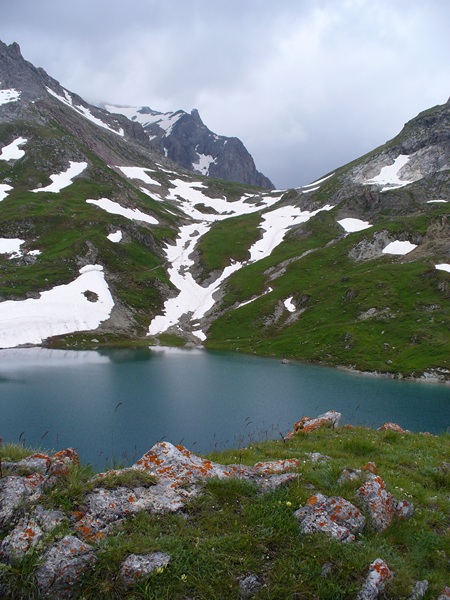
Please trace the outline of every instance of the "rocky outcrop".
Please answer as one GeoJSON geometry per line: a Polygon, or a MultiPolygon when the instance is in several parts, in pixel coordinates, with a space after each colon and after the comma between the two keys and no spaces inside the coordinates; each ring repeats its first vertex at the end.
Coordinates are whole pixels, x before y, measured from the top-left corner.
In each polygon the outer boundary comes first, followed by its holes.
{"type": "Polygon", "coordinates": [[[327,426],[333,428],[337,427],[342,415],[336,411],[332,410],[311,419],[310,417],[305,416],[299,421],[294,424],[293,429],[284,439],[290,439],[299,432],[308,433],[320,428],[327,426]]]}
{"type": "Polygon", "coordinates": [[[148,577],[155,571],[161,572],[169,564],[171,556],[166,553],[160,552],[156,552],[149,555],[140,555],[132,554],[128,556],[122,564],[120,571],[120,575],[125,588],[132,588],[134,584],[148,577]]]}
{"type": "Polygon", "coordinates": [[[159,112],[147,107],[134,108],[106,105],[109,111],[127,115],[132,121],[141,123],[149,138],[151,146],[157,150],[163,155],[187,170],[206,176],[271,189],[275,188],[273,183],[265,176],[257,170],[253,159],[239,138],[218,135],[210,131],[204,124],[196,108],[189,113],[182,110],[164,113],[159,112]]]}
{"type": "Polygon", "coordinates": [[[365,519],[359,509],[346,500],[340,497],[328,497],[321,494],[316,494],[308,499],[306,506],[296,511],[294,515],[300,522],[301,531],[306,534],[321,532],[330,537],[342,542],[347,542],[354,541],[357,533],[361,532],[365,524],[365,519]]]}

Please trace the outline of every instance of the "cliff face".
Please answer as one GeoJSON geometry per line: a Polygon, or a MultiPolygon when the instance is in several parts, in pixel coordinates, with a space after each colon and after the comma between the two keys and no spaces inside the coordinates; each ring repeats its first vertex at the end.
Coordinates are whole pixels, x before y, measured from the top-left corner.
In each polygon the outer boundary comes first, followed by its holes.
{"type": "Polygon", "coordinates": [[[201,119],[198,112],[195,108],[190,114],[181,110],[175,112],[161,113],[146,107],[137,108],[106,105],[107,109],[114,113],[126,114],[131,120],[141,123],[148,135],[152,146],[167,157],[185,169],[206,176],[270,189],[274,188],[272,182],[265,176],[257,170],[252,157],[243,144],[238,138],[217,135],[209,130],[201,119]]]}

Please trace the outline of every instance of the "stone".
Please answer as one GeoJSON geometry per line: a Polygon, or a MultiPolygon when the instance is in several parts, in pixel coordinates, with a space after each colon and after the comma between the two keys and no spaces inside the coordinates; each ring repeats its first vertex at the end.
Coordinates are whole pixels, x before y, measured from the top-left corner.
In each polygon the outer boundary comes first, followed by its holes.
{"type": "Polygon", "coordinates": [[[371,517],[373,528],[379,532],[383,532],[391,523],[395,514],[397,502],[393,495],[387,491],[385,483],[381,477],[377,476],[370,476],[372,477],[357,490],[357,494],[363,501],[371,517]]]}
{"type": "Polygon", "coordinates": [[[417,581],[414,586],[412,593],[409,597],[408,600],[421,600],[425,595],[428,589],[429,585],[428,580],[423,580],[425,581],[417,581]]]}
{"type": "Polygon", "coordinates": [[[310,432],[315,430],[324,426],[332,426],[332,428],[336,428],[338,425],[342,415],[336,411],[332,410],[318,416],[318,417],[312,419],[308,417],[304,417],[299,421],[294,424],[293,432],[297,433],[300,431],[306,432],[310,432]]]}
{"type": "Polygon", "coordinates": [[[300,522],[301,531],[306,534],[321,532],[328,536],[343,542],[355,541],[355,534],[361,532],[365,523],[365,519],[360,510],[344,498],[338,497],[330,497],[320,494],[316,494],[308,499],[306,506],[296,511],[294,515],[300,522]]]}
{"type": "Polygon", "coordinates": [[[378,428],[378,430],[383,431],[395,431],[401,433],[406,433],[406,431],[401,427],[397,424],[392,422],[387,422],[382,425],[382,426],[378,428]]]}
{"type": "Polygon", "coordinates": [[[147,555],[140,555],[132,554],[128,556],[122,564],[120,570],[120,574],[124,587],[128,589],[132,587],[137,582],[149,576],[156,570],[166,568],[169,563],[171,558],[170,555],[162,552],[157,552],[147,555]]]}
{"type": "Polygon", "coordinates": [[[260,590],[263,585],[263,583],[260,578],[253,574],[251,574],[239,580],[239,587],[240,597],[246,600],[251,598],[260,590]]]}
{"type": "Polygon", "coordinates": [[[320,576],[324,578],[325,578],[331,575],[333,568],[333,563],[329,562],[327,562],[322,565],[321,570],[320,576]]]}
{"type": "Polygon", "coordinates": [[[75,537],[68,535],[61,540],[49,549],[44,556],[44,562],[39,568],[36,574],[36,578],[39,590],[42,595],[53,600],[61,600],[70,599],[74,594],[77,587],[86,571],[93,566],[97,560],[93,548],[75,537]]]}
{"type": "Polygon", "coordinates": [[[383,591],[387,582],[392,578],[393,574],[383,559],[377,558],[369,567],[369,574],[362,589],[357,595],[356,600],[376,600],[383,591]]]}
{"type": "Polygon", "coordinates": [[[359,469],[345,468],[342,472],[337,482],[339,486],[340,485],[350,481],[354,481],[360,479],[362,476],[362,471],[359,469]]]}
{"type": "Polygon", "coordinates": [[[402,500],[397,503],[396,509],[396,513],[397,519],[402,520],[409,520],[413,516],[414,512],[414,508],[412,504],[405,500],[402,500]]]}
{"type": "Polygon", "coordinates": [[[3,562],[10,564],[18,564],[23,558],[28,551],[35,547],[42,538],[44,533],[34,519],[24,518],[18,524],[2,541],[0,547],[0,557],[3,562]]]}
{"type": "Polygon", "coordinates": [[[441,590],[440,594],[437,599],[438,600],[450,600],[450,586],[446,586],[441,590]]]}
{"type": "Polygon", "coordinates": [[[17,508],[24,502],[39,497],[42,491],[42,486],[45,480],[42,474],[37,473],[25,476],[9,476],[0,479],[0,531],[8,524],[17,508]]]}
{"type": "Polygon", "coordinates": [[[306,453],[307,458],[313,463],[315,463],[319,464],[327,462],[331,460],[331,458],[318,452],[308,452],[310,453],[306,453]]]}

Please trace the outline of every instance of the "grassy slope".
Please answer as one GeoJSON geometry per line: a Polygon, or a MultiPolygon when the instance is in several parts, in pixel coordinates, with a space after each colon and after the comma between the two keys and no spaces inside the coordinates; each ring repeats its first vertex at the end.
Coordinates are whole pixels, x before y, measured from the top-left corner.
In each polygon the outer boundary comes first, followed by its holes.
{"type": "Polygon", "coordinates": [[[27,240],[26,250],[39,249],[41,253],[33,265],[21,260],[12,260],[0,254],[1,275],[0,294],[7,298],[21,298],[28,292],[39,292],[70,281],[78,276],[79,259],[89,255],[90,248],[94,248],[97,263],[104,265],[112,292],[127,306],[131,307],[144,334],[151,316],[162,306],[159,283],[171,286],[158,253],[164,242],[176,236],[175,217],[163,209],[162,205],[130,186],[84,147],[79,149],[89,158],[89,169],[76,178],[72,184],[57,194],[45,192],[33,193],[29,191],[39,180],[43,187],[50,182],[36,165],[41,160],[50,160],[52,145],[58,137],[59,129],[35,128],[28,125],[26,135],[39,141],[39,146],[27,152],[24,158],[12,166],[0,162],[0,179],[8,177],[14,188],[0,206],[0,235],[4,237],[21,237],[27,240]],[[150,228],[143,223],[133,222],[86,203],[87,199],[109,198],[123,204],[123,200],[116,198],[119,188],[123,197],[131,197],[140,209],[156,217],[161,224],[150,228]],[[121,229],[129,235],[125,243],[113,244],[106,236],[115,229],[121,229]]]}
{"type": "MultiPolygon", "coordinates": [[[[335,600],[355,597],[367,574],[368,566],[377,556],[383,558],[396,575],[387,588],[386,597],[393,599],[408,598],[415,581],[427,579],[431,585],[426,598],[435,598],[444,585],[448,585],[448,565],[450,546],[448,534],[450,438],[448,434],[437,436],[340,428],[336,430],[323,429],[310,434],[303,434],[286,443],[279,441],[256,443],[249,448],[216,453],[208,457],[219,462],[253,464],[257,461],[296,457],[301,461],[299,481],[278,490],[261,495],[248,483],[236,481],[209,481],[201,497],[188,503],[183,515],[151,516],[143,512],[118,528],[115,534],[97,544],[98,564],[77,598],[92,599],[233,598],[239,597],[238,579],[251,573],[258,575],[266,584],[254,598],[266,599],[305,598],[324,600],[335,600]],[[415,512],[411,521],[394,523],[382,534],[374,533],[369,524],[355,543],[341,544],[319,535],[311,536],[301,534],[293,512],[315,493],[343,496],[364,510],[355,492],[361,480],[338,485],[337,481],[343,468],[360,468],[369,461],[374,461],[389,490],[398,499],[406,499],[414,504],[415,512]],[[168,567],[137,586],[133,592],[125,593],[121,588],[117,576],[122,560],[131,553],[146,553],[163,550],[172,556],[168,567]],[[313,464],[307,457],[307,452],[322,452],[332,460],[313,464]],[[322,578],[321,571],[325,563],[330,563],[331,575],[322,578]]],[[[50,491],[44,501],[47,506],[59,506],[71,513],[83,499],[83,495],[92,488],[89,468],[75,469],[56,490],[50,491]]],[[[7,575],[16,584],[17,598],[33,598],[33,578],[34,558],[10,569],[7,575]]],[[[19,458],[16,447],[1,448],[3,458],[19,458]]],[[[119,480],[108,485],[137,485],[119,480]]],[[[71,532],[69,526],[59,535],[71,532]]]]}
{"type": "Polygon", "coordinates": [[[386,231],[394,234],[407,232],[425,235],[428,225],[450,211],[447,206],[429,207],[427,213],[382,220],[369,230],[343,237],[334,212],[321,213],[286,239],[269,257],[245,268],[233,275],[226,284],[226,293],[221,306],[223,313],[209,328],[208,347],[241,351],[337,364],[351,365],[359,369],[377,370],[408,375],[418,374],[429,368],[450,368],[448,353],[448,332],[450,324],[448,274],[435,270],[433,261],[426,259],[409,262],[404,257],[386,256],[358,263],[348,257],[348,252],[362,239],[371,238],[376,231],[386,231]],[[276,306],[292,294],[296,305],[305,309],[296,322],[289,324],[290,313],[285,310],[276,323],[271,323],[276,306]],[[294,259],[286,268],[285,273],[269,282],[267,270],[288,259],[294,259]],[[270,285],[272,292],[239,309],[231,309],[235,305],[263,293],[270,285]],[[357,317],[371,308],[388,312],[364,321],[357,317]]]}

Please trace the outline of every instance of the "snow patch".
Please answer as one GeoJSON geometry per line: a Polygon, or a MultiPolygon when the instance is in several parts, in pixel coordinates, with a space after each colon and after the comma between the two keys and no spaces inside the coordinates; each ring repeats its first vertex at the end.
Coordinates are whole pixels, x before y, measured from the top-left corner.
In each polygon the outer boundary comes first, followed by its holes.
{"type": "Polygon", "coordinates": [[[126,166],[121,167],[117,167],[123,172],[125,176],[131,179],[136,179],[140,180],[145,183],[152,185],[156,185],[160,186],[161,184],[157,181],[152,178],[145,172],[151,170],[146,168],[138,167],[124,167],[126,166]]]}
{"type": "Polygon", "coordinates": [[[69,161],[70,167],[62,173],[50,176],[51,182],[53,183],[43,188],[37,188],[30,191],[35,192],[46,192],[59,193],[63,189],[73,183],[73,178],[79,175],[87,168],[87,162],[79,162],[69,161]]]}
{"type": "Polygon", "coordinates": [[[0,238],[0,254],[6,254],[11,255],[10,258],[16,258],[22,256],[22,253],[19,247],[26,241],[18,238],[0,238]]]}
{"type": "Polygon", "coordinates": [[[138,209],[132,209],[123,207],[117,203],[105,198],[98,199],[100,200],[87,199],[86,202],[97,206],[110,214],[120,215],[130,220],[137,221],[142,221],[154,225],[158,224],[158,221],[153,217],[142,212],[138,209]]]}
{"type": "Polygon", "coordinates": [[[0,202],[6,198],[9,192],[9,191],[13,189],[13,187],[7,184],[0,184],[0,202]]]}
{"type": "Polygon", "coordinates": [[[96,125],[106,129],[111,132],[123,137],[124,136],[124,132],[122,128],[117,129],[119,130],[114,129],[106,123],[92,114],[88,108],[81,105],[77,105],[73,103],[73,99],[67,91],[68,90],[64,90],[64,96],[61,96],[46,86],[47,91],[53,96],[67,106],[71,108],[76,112],[88,120],[96,125]]]}
{"type": "Polygon", "coordinates": [[[57,286],[50,290],[41,293],[40,298],[21,301],[7,301],[0,303],[0,348],[10,348],[25,344],[39,344],[48,337],[79,331],[94,330],[104,321],[109,318],[114,302],[109,290],[101,265],[88,265],[80,269],[80,276],[69,284],[57,286]]]}
{"type": "Polygon", "coordinates": [[[417,247],[417,245],[413,244],[408,241],[400,241],[396,240],[387,245],[382,251],[383,253],[387,254],[402,255],[406,255],[417,247]]]}
{"type": "Polygon", "coordinates": [[[442,199],[437,199],[435,200],[430,200],[426,202],[428,203],[446,203],[449,201],[442,199]]]}
{"type": "Polygon", "coordinates": [[[202,153],[197,153],[198,161],[192,164],[193,170],[206,176],[209,174],[210,165],[216,163],[216,158],[214,158],[210,155],[200,154],[202,153]]]}
{"type": "Polygon", "coordinates": [[[435,265],[435,268],[439,270],[445,271],[449,273],[450,273],[450,264],[446,263],[440,263],[442,264],[435,265]]]}
{"type": "Polygon", "coordinates": [[[12,160],[16,160],[22,158],[26,152],[19,147],[27,142],[26,138],[19,137],[8,145],[3,147],[0,153],[0,160],[8,161],[12,160]]]}
{"type": "Polygon", "coordinates": [[[369,222],[366,222],[359,219],[353,218],[345,218],[337,221],[343,228],[348,233],[352,232],[356,232],[367,229],[372,226],[369,222]]]}
{"type": "Polygon", "coordinates": [[[284,300],[284,305],[287,310],[292,313],[295,312],[296,308],[295,304],[292,302],[293,298],[292,296],[284,300]]]}
{"type": "MultiPolygon", "coordinates": [[[[300,187],[304,188],[307,188],[313,186],[319,186],[325,181],[335,175],[335,172],[333,172],[333,173],[324,177],[309,184],[300,187]]],[[[314,188],[317,189],[319,188],[314,188]]]]}
{"type": "Polygon", "coordinates": [[[117,231],[112,233],[107,236],[107,239],[114,243],[117,243],[121,241],[122,239],[122,232],[121,230],[117,230],[117,231]]]}
{"type": "Polygon", "coordinates": [[[385,186],[380,190],[383,191],[401,188],[413,182],[415,180],[404,180],[399,178],[400,170],[408,163],[410,159],[409,155],[399,155],[395,160],[393,164],[382,167],[380,173],[376,176],[364,182],[366,184],[375,184],[385,186]]]}
{"type": "Polygon", "coordinates": [[[4,89],[0,90],[0,105],[19,100],[21,93],[21,92],[12,88],[13,89],[4,89]]]}
{"type": "MultiPolygon", "coordinates": [[[[142,107],[119,106],[111,105],[105,105],[106,110],[111,113],[121,114],[133,121],[140,123],[144,128],[149,125],[156,124],[164,130],[166,136],[170,133],[174,125],[183,114],[183,111],[179,111],[175,113],[171,112],[163,113],[151,110],[142,112],[142,107]]],[[[148,136],[151,138],[157,136],[148,136]]]]}

